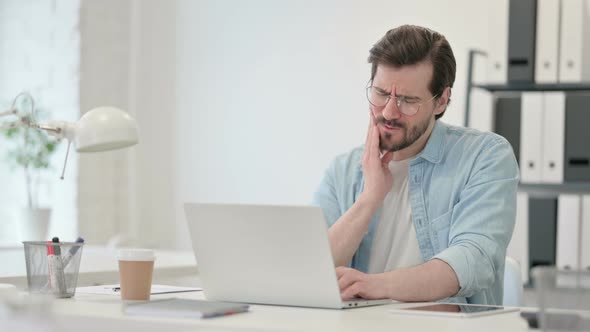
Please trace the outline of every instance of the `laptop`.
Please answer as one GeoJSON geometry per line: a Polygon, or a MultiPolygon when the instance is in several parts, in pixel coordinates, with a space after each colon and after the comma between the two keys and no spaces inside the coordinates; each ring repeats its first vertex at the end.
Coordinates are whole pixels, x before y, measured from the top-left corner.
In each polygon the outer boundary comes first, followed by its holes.
{"type": "Polygon", "coordinates": [[[356,299],[352,301],[342,301],[336,275],[327,233],[327,226],[320,207],[308,206],[242,205],[230,204],[186,203],[184,207],[200,277],[207,300],[293,306],[341,309],[392,303],[390,299],[378,300],[356,299]]]}

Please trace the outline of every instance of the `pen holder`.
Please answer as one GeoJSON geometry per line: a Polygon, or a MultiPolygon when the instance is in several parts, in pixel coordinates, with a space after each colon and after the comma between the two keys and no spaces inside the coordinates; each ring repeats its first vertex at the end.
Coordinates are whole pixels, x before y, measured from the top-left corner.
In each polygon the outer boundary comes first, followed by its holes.
{"type": "Polygon", "coordinates": [[[54,243],[41,241],[23,241],[26,265],[28,286],[29,292],[34,293],[52,294],[56,297],[61,298],[68,298],[74,296],[77,283],[79,269],[82,252],[83,243],[69,242],[54,243]]]}

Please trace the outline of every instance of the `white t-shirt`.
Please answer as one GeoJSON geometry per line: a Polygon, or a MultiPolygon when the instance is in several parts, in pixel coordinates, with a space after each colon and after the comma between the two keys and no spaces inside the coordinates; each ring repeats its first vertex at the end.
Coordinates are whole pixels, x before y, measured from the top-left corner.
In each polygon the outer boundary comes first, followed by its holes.
{"type": "Polygon", "coordinates": [[[393,176],[393,183],[392,188],[385,198],[379,219],[375,229],[368,269],[368,273],[380,273],[403,267],[415,266],[422,263],[422,260],[415,230],[412,220],[411,207],[409,199],[409,163],[410,159],[399,161],[390,161],[389,168],[393,176]]]}

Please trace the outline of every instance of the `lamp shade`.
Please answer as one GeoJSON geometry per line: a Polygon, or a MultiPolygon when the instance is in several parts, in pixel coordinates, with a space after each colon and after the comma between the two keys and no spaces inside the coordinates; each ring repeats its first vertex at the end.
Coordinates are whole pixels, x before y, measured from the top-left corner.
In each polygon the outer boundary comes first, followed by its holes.
{"type": "Polygon", "coordinates": [[[138,143],[138,127],[136,121],[125,112],[119,109],[112,107],[99,107],[91,110],[84,114],[76,124],[74,128],[73,138],[77,152],[96,152],[123,148],[134,145],[138,143]]]}

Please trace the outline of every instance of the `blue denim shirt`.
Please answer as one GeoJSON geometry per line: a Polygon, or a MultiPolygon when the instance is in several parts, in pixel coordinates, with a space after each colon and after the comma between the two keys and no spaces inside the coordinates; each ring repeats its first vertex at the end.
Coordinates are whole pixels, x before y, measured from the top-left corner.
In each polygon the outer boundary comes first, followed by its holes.
{"type": "MultiPolygon", "coordinates": [[[[503,281],[505,253],[513,231],[516,212],[516,195],[519,178],[518,166],[511,146],[503,137],[495,134],[462,127],[451,126],[438,120],[424,149],[410,161],[409,188],[412,216],[422,258],[424,262],[434,258],[441,259],[451,266],[458,278],[460,289],[456,296],[442,301],[501,305],[503,300],[503,281]]],[[[335,223],[356,201],[363,189],[362,156],[363,146],[337,157],[329,167],[314,197],[314,204],[321,206],[329,226],[335,223]]],[[[373,219],[352,260],[351,266],[366,273],[379,211],[373,219]]]]}

